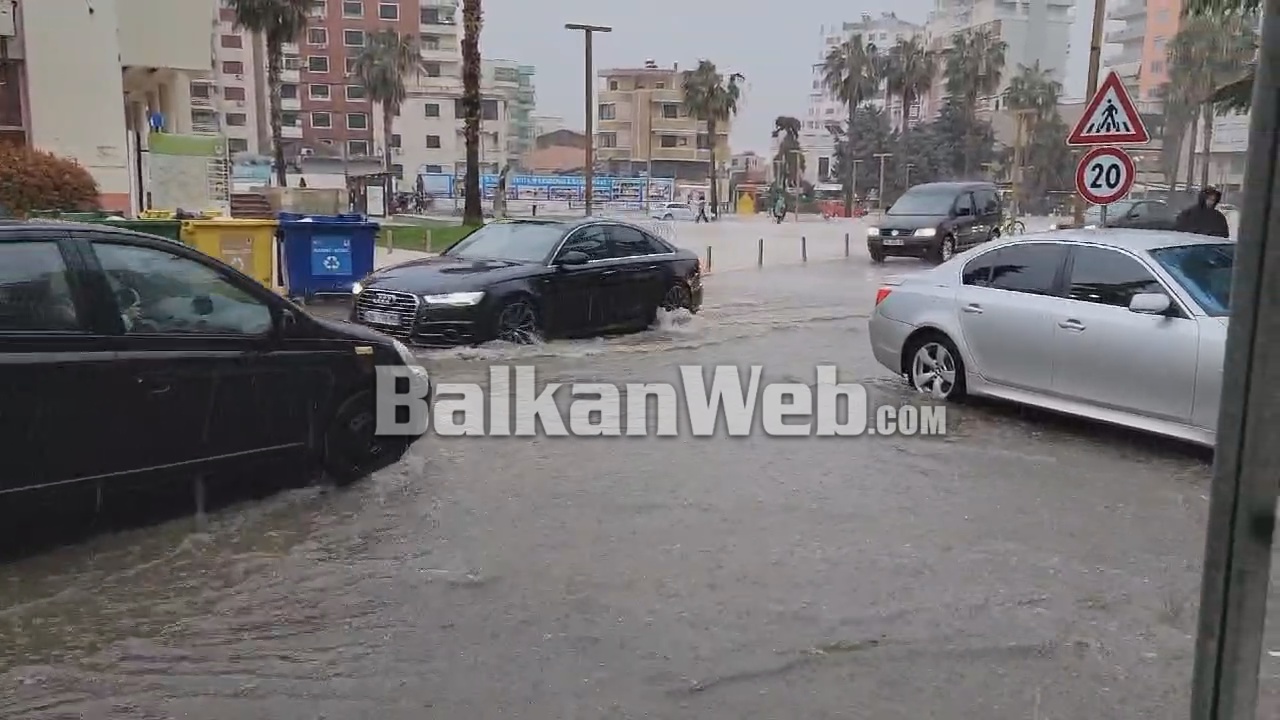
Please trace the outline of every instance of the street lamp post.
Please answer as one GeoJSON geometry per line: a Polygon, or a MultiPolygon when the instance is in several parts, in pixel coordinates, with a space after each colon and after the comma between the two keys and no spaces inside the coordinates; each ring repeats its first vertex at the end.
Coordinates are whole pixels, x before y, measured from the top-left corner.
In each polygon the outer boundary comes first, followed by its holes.
{"type": "Polygon", "coordinates": [[[585,215],[591,216],[594,185],[594,146],[595,140],[593,124],[594,89],[593,66],[593,34],[597,32],[606,33],[612,32],[612,28],[607,26],[567,23],[565,29],[584,32],[584,90],[585,110],[584,123],[586,140],[584,170],[584,201],[585,215]]]}
{"type": "Polygon", "coordinates": [[[885,161],[890,157],[892,157],[892,153],[877,153],[872,156],[879,160],[880,164],[878,197],[877,199],[878,211],[882,213],[884,205],[883,200],[884,192],[885,170],[885,161]]]}

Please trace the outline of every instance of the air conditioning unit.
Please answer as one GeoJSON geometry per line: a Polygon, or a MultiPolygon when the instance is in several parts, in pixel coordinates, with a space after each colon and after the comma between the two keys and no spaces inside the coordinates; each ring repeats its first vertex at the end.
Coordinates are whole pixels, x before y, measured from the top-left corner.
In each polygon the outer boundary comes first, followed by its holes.
{"type": "Polygon", "coordinates": [[[236,108],[241,108],[245,107],[245,101],[241,100],[235,101],[236,108]]]}
{"type": "Polygon", "coordinates": [[[244,75],[242,74],[236,74],[235,77],[236,80],[244,80],[244,75]]]}
{"type": "Polygon", "coordinates": [[[313,148],[305,147],[300,150],[300,155],[303,157],[309,157],[313,156],[315,152],[313,148]]]}

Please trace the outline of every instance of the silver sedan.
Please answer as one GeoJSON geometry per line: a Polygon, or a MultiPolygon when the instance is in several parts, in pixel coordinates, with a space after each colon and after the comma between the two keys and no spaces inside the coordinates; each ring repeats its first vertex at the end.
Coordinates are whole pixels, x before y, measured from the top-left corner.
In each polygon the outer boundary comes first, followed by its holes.
{"type": "Polygon", "coordinates": [[[1215,441],[1235,243],[1231,241],[1175,232],[1100,228],[1028,235],[980,246],[933,269],[881,287],[869,325],[874,354],[880,363],[906,377],[911,386],[940,398],[957,400],[967,394],[987,396],[1209,445],[1215,441]]]}

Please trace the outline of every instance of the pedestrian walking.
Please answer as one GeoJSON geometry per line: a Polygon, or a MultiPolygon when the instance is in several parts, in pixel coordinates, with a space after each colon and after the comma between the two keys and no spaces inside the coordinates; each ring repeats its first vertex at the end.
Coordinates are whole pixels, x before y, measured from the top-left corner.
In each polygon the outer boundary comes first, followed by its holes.
{"type": "Polygon", "coordinates": [[[695,219],[695,224],[701,222],[705,222],[709,223],[710,221],[706,211],[706,201],[705,196],[699,196],[698,209],[698,213],[695,219]]]}
{"type": "Polygon", "coordinates": [[[1225,215],[1216,208],[1221,199],[1221,192],[1216,187],[1206,187],[1200,192],[1197,204],[1182,211],[1177,217],[1174,230],[1224,238],[1230,237],[1229,225],[1225,215]]]}
{"type": "Polygon", "coordinates": [[[777,224],[781,224],[784,220],[787,213],[787,200],[785,194],[780,193],[775,201],[774,212],[777,224]]]}

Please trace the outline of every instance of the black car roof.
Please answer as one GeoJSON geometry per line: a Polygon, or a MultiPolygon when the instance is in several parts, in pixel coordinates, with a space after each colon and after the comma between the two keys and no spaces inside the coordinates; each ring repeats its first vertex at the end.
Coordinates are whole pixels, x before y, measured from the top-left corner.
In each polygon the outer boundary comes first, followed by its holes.
{"type": "Polygon", "coordinates": [[[623,219],[592,216],[588,217],[552,219],[526,218],[515,218],[499,220],[494,222],[518,224],[534,224],[548,226],[557,226],[568,232],[581,226],[595,223],[606,222],[631,227],[648,232],[644,227],[623,219]]]}
{"type": "Polygon", "coordinates": [[[33,231],[48,228],[55,228],[59,231],[103,234],[149,240],[161,240],[171,243],[177,243],[174,240],[160,236],[143,233],[105,223],[89,223],[40,218],[26,220],[12,219],[0,219],[0,241],[27,239],[33,231]]]}
{"type": "Polygon", "coordinates": [[[996,187],[994,183],[985,181],[959,181],[957,182],[939,182],[919,184],[911,187],[908,191],[920,188],[926,188],[936,190],[952,190],[956,191],[978,189],[993,189],[996,187]]]}

